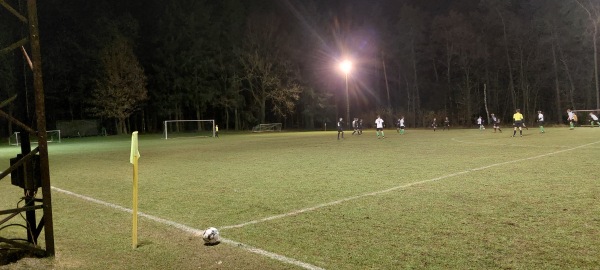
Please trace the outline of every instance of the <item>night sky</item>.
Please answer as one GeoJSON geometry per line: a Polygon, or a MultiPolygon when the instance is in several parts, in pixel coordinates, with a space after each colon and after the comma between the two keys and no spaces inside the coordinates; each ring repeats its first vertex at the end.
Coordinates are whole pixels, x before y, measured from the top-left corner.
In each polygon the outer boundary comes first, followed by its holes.
{"type": "MultiPolygon", "coordinates": [[[[524,1],[322,1],[239,1],[78,1],[38,1],[44,79],[49,127],[59,120],[97,119],[113,133],[120,132],[113,122],[124,121],[130,129],[143,126],[150,132],[160,132],[162,121],[170,119],[216,119],[225,129],[249,129],[260,122],[283,122],[286,128],[318,129],[325,123],[333,124],[338,117],[346,117],[346,80],[338,64],[344,59],[352,59],[353,67],[348,76],[350,118],[374,119],[378,113],[390,122],[402,115],[406,117],[410,126],[423,126],[433,118],[450,117],[455,124],[470,126],[478,116],[498,115],[507,122],[516,108],[520,108],[530,122],[538,109],[546,112],[548,122],[562,123],[567,108],[586,109],[599,107],[596,64],[594,57],[594,19],[598,20],[599,3],[592,1],[528,0],[524,1]],[[132,61],[119,60],[124,70],[143,70],[138,75],[147,97],[132,102],[129,109],[117,116],[103,112],[105,106],[95,101],[112,98],[106,92],[111,69],[102,56],[111,53],[132,61]],[[121,40],[124,45],[124,57],[113,50],[121,40]]],[[[5,98],[16,92],[31,91],[26,82],[32,78],[22,70],[23,56],[18,51],[1,56],[3,72],[1,94],[5,98]]],[[[2,28],[0,43],[4,48],[26,34],[26,27],[2,8],[0,18],[2,28]]],[[[24,12],[24,1],[6,1],[13,7],[24,12]]],[[[127,83],[111,81],[123,89],[128,89],[127,83]]]]}

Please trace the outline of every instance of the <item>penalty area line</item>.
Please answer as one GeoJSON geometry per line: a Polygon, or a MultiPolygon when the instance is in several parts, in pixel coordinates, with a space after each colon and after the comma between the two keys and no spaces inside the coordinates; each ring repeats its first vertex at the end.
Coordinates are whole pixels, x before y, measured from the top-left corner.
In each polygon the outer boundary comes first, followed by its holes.
{"type": "MultiPolygon", "coordinates": [[[[249,252],[263,256],[285,263],[301,267],[310,270],[323,270],[325,269],[295,259],[261,249],[225,238],[221,238],[221,242],[230,245],[240,248],[249,252]]],[[[133,213],[134,210],[114,204],[76,193],[52,186],[52,190],[68,195],[90,202],[128,213],[133,213]]],[[[176,228],[182,231],[196,235],[202,235],[203,230],[196,229],[189,226],[141,212],[138,212],[138,216],[163,224],[176,228]]]]}
{"type": "Polygon", "coordinates": [[[437,181],[473,172],[475,172],[503,165],[541,158],[566,152],[575,150],[581,148],[600,143],[600,141],[595,142],[573,147],[568,149],[564,149],[548,153],[525,158],[492,164],[476,168],[466,170],[425,180],[415,182],[393,187],[383,190],[367,193],[357,195],[333,201],[302,209],[301,209],[286,213],[255,220],[235,225],[222,226],[220,229],[227,229],[240,228],[245,226],[269,221],[296,215],[303,213],[310,212],[322,208],[335,205],[354,200],[370,196],[375,196],[410,187],[437,181]]]}

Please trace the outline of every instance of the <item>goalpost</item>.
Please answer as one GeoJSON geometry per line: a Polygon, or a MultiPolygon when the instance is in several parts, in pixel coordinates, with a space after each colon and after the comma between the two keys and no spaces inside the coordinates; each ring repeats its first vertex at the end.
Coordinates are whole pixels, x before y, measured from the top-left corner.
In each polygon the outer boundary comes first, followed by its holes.
{"type": "Polygon", "coordinates": [[[282,129],[282,123],[269,123],[267,124],[260,124],[254,127],[253,127],[252,131],[255,132],[273,132],[275,131],[280,132],[282,129]]]}
{"type": "Polygon", "coordinates": [[[215,120],[168,120],[164,121],[164,138],[167,139],[181,138],[200,137],[215,137],[216,130],[215,129],[215,120]]]}
{"type": "MultiPolygon", "coordinates": [[[[61,131],[59,130],[48,130],[46,131],[47,137],[47,142],[56,142],[60,143],[61,141],[61,131]]],[[[20,132],[14,132],[9,138],[9,145],[17,146],[21,144],[21,139],[20,132]]],[[[37,136],[30,136],[30,141],[33,143],[38,143],[38,139],[37,136]]]]}
{"type": "Polygon", "coordinates": [[[582,112],[588,112],[586,113],[593,112],[600,112],[600,109],[593,109],[591,110],[572,110],[573,113],[582,112]]]}
{"type": "MultiPolygon", "coordinates": [[[[582,123],[578,125],[580,126],[585,127],[592,127],[594,126],[591,118],[585,117],[580,121],[576,118],[576,123],[577,122],[582,123]],[[587,122],[590,122],[590,124],[583,124],[587,122]]],[[[596,114],[600,113],[600,109],[589,109],[587,110],[572,110],[572,112],[576,115],[574,116],[577,117],[577,113],[580,112],[586,113],[586,115],[590,113],[595,113],[597,117],[598,115],[596,114]]]]}

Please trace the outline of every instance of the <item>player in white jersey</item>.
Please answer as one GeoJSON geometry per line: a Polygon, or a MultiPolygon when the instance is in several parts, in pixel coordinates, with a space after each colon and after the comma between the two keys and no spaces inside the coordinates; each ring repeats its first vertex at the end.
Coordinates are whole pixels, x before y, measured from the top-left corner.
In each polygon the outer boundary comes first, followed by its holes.
{"type": "Polygon", "coordinates": [[[378,138],[379,140],[381,135],[381,138],[385,138],[384,134],[383,127],[384,120],[378,115],[376,121],[375,119],[376,129],[377,138],[378,138]]]}
{"type": "Polygon", "coordinates": [[[538,111],[537,121],[540,129],[540,133],[545,133],[544,126],[544,116],[542,112],[543,111],[538,111]]]}
{"type": "Polygon", "coordinates": [[[567,109],[567,113],[568,117],[567,120],[568,120],[570,125],[570,129],[573,130],[576,119],[575,113],[570,109],[567,109]]]}
{"type": "Polygon", "coordinates": [[[405,131],[405,123],[404,116],[400,116],[402,117],[398,120],[399,130],[400,135],[403,135],[405,131]]]}
{"type": "Polygon", "coordinates": [[[589,115],[591,117],[590,124],[591,122],[591,127],[594,127],[594,122],[596,122],[596,125],[597,123],[600,128],[600,123],[598,117],[592,112],[590,112],[589,115]]]}
{"type": "Polygon", "coordinates": [[[485,129],[483,124],[483,120],[481,116],[480,115],[477,119],[477,125],[479,126],[479,130],[482,131],[485,129]]]}

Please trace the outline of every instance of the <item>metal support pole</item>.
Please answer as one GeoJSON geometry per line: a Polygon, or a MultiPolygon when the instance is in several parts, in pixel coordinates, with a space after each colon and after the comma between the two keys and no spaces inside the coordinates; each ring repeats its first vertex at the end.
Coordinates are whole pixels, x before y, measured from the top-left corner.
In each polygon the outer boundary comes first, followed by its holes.
{"type": "Polygon", "coordinates": [[[46,127],[45,105],[42,74],[42,64],[39,33],[39,28],[37,12],[37,5],[36,0],[28,0],[27,3],[31,46],[33,67],[33,82],[35,93],[35,97],[38,139],[38,145],[40,160],[40,175],[42,184],[43,202],[44,207],[43,212],[46,250],[48,255],[55,256],[51,195],[51,189],[49,167],[47,138],[46,127]]]}
{"type": "Polygon", "coordinates": [[[347,104],[346,121],[346,126],[349,127],[350,112],[349,95],[348,78],[348,74],[346,71],[345,75],[346,89],[346,100],[347,104]]]}

